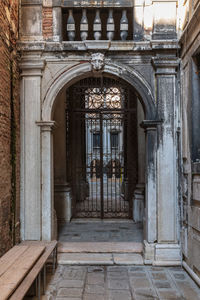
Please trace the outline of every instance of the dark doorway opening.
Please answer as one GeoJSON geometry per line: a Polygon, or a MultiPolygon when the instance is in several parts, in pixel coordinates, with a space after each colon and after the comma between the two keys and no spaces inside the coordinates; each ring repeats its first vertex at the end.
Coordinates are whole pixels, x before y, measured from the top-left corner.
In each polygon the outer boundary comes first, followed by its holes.
{"type": "Polygon", "coordinates": [[[138,159],[137,132],[137,97],[134,90],[127,84],[121,81],[106,77],[93,77],[84,79],[72,86],[67,91],[66,113],[67,151],[67,178],[72,190],[72,213],[73,217],[99,218],[132,218],[132,203],[134,191],[137,183],[137,163],[138,159]]]}

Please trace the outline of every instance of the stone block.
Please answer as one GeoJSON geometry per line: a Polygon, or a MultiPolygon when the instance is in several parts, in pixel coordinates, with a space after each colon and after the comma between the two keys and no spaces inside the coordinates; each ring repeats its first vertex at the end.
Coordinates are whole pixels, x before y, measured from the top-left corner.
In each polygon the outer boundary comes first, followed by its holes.
{"type": "Polygon", "coordinates": [[[155,265],[179,265],[181,264],[181,260],[180,245],[176,244],[156,244],[155,249],[155,259],[153,263],[155,265]]]}
{"type": "Polygon", "coordinates": [[[57,294],[58,296],[73,297],[81,297],[82,295],[83,290],[79,288],[61,288],[58,290],[58,294],[57,294]]]}
{"type": "Polygon", "coordinates": [[[128,275],[127,271],[120,271],[116,270],[115,272],[109,272],[108,270],[107,275],[107,276],[109,279],[112,278],[110,279],[119,278],[123,279],[128,277],[128,275]]]}
{"type": "Polygon", "coordinates": [[[114,263],[111,254],[96,254],[98,253],[90,254],[84,254],[74,253],[72,254],[68,253],[58,254],[58,262],[59,264],[70,265],[113,265],[114,263]]]}
{"type": "Polygon", "coordinates": [[[158,280],[154,282],[156,288],[161,289],[159,288],[163,288],[166,289],[171,288],[170,282],[163,280],[165,281],[161,280],[158,280]]]}
{"type": "Polygon", "coordinates": [[[37,6],[31,5],[33,6],[28,5],[30,6],[22,6],[21,11],[22,18],[23,22],[21,24],[21,37],[22,39],[25,38],[36,40],[41,40],[42,38],[42,8],[41,6],[37,6]]]}
{"type": "Polygon", "coordinates": [[[58,286],[60,287],[58,288],[82,288],[84,284],[84,281],[82,280],[75,280],[71,279],[73,280],[62,280],[60,281],[58,286]]]}
{"type": "Polygon", "coordinates": [[[88,285],[103,285],[104,283],[104,273],[88,273],[87,277],[87,281],[86,281],[88,285]]]}
{"type": "Polygon", "coordinates": [[[64,279],[73,280],[83,280],[85,276],[85,270],[80,268],[81,269],[66,268],[68,269],[65,269],[63,273],[63,277],[64,279]]]}
{"type": "Polygon", "coordinates": [[[166,290],[159,290],[158,293],[161,299],[175,299],[179,300],[183,299],[181,295],[176,290],[168,289],[166,290]]]}
{"type": "Polygon", "coordinates": [[[110,290],[108,296],[108,300],[130,300],[132,299],[130,291],[124,290],[110,290]]]}
{"type": "Polygon", "coordinates": [[[116,279],[108,279],[108,289],[119,290],[127,290],[129,289],[129,285],[128,281],[123,279],[124,280],[116,279]]]}
{"type": "Polygon", "coordinates": [[[87,284],[85,287],[85,293],[90,294],[99,294],[104,295],[105,291],[104,284],[103,286],[101,285],[96,285],[92,284],[92,285],[87,284]]]}
{"type": "Polygon", "coordinates": [[[134,289],[134,290],[140,288],[138,289],[142,288],[140,289],[145,288],[150,288],[151,286],[151,282],[146,278],[141,278],[131,277],[130,280],[131,288],[134,289]]]}
{"type": "Polygon", "coordinates": [[[113,256],[114,262],[115,264],[122,265],[142,265],[144,264],[143,260],[142,255],[138,254],[114,254],[113,256]]]}
{"type": "Polygon", "coordinates": [[[155,244],[151,243],[149,243],[146,241],[144,241],[144,263],[147,264],[151,264],[153,262],[154,258],[154,252],[155,244]]]}
{"type": "Polygon", "coordinates": [[[93,299],[98,300],[107,300],[107,298],[103,295],[99,295],[97,294],[93,295],[95,294],[90,294],[84,293],[83,299],[81,300],[95,300],[93,299]]]}

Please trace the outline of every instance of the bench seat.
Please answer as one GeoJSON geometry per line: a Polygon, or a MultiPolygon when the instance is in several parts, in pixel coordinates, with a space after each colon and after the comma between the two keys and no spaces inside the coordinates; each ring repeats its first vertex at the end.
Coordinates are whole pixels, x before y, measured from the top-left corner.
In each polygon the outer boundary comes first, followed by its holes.
{"type": "MultiPolygon", "coordinates": [[[[8,299],[17,300],[23,299],[29,289],[35,280],[39,277],[38,285],[40,286],[40,276],[41,272],[44,268],[48,259],[52,253],[54,253],[57,248],[57,241],[49,242],[27,241],[15,246],[4,255],[0,260],[0,300],[4,300],[8,299]]],[[[53,255],[54,260],[53,264],[55,268],[56,259],[54,254],[53,255]]],[[[40,297],[40,289],[39,289],[38,293],[38,297],[40,297]]]]}

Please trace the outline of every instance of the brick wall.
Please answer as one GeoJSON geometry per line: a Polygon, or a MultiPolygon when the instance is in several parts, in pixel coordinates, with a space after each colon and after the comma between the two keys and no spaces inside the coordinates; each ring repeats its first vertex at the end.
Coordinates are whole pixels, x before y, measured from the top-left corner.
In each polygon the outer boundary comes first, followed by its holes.
{"type": "Polygon", "coordinates": [[[16,41],[18,37],[18,0],[1,0],[0,3],[0,255],[7,251],[11,246],[19,241],[19,76],[17,62],[16,41]]]}
{"type": "Polygon", "coordinates": [[[44,39],[46,39],[47,40],[52,38],[53,34],[53,22],[52,7],[43,7],[43,35],[44,39]]]}

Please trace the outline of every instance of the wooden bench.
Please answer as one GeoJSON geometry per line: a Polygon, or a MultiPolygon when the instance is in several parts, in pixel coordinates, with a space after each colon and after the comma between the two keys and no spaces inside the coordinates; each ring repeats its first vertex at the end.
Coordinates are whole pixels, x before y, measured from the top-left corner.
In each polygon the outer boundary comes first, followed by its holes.
{"type": "Polygon", "coordinates": [[[41,274],[43,270],[43,289],[45,288],[46,280],[46,264],[48,259],[52,254],[53,264],[53,273],[56,267],[57,261],[57,241],[49,242],[27,241],[15,246],[10,250],[2,257],[0,259],[0,300],[4,300],[8,299],[17,300],[23,299],[27,292],[35,281],[37,282],[37,295],[40,300],[41,293],[41,274]]]}

